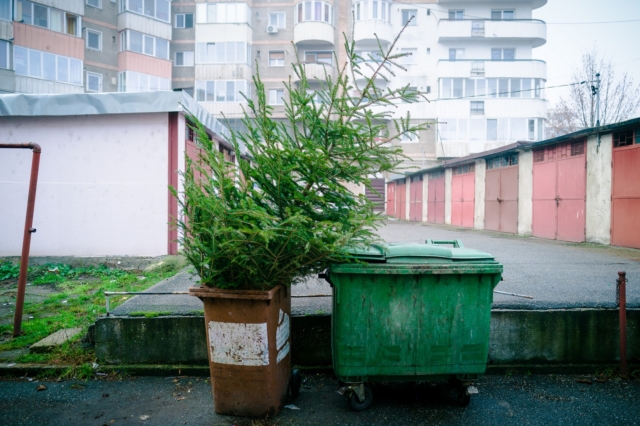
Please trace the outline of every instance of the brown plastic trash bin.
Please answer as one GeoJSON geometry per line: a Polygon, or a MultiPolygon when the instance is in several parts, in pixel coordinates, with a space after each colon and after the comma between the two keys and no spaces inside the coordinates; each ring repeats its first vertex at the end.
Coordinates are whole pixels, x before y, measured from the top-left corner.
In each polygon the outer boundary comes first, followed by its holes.
{"type": "Polygon", "coordinates": [[[290,321],[291,305],[290,290],[280,285],[269,291],[241,290],[228,290],[206,287],[191,287],[188,294],[198,297],[203,301],[211,377],[215,412],[219,414],[258,417],[272,416],[278,413],[285,404],[291,371],[290,338],[290,321]]]}

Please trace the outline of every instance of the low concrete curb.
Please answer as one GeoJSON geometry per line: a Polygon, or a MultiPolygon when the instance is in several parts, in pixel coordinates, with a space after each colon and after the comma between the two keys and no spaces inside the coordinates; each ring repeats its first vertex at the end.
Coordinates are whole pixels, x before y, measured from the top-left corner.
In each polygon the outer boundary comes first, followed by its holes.
{"type": "MultiPolygon", "coordinates": [[[[610,309],[569,309],[565,310],[492,310],[488,365],[585,364],[613,364],[619,360],[619,350],[618,311],[610,309]]],[[[206,365],[207,359],[205,329],[202,316],[167,316],[151,318],[131,317],[101,317],[95,324],[96,355],[100,364],[122,365],[141,364],[206,365]]],[[[331,366],[331,315],[311,316],[292,317],[292,361],[294,365],[311,366],[331,366]]],[[[628,310],[628,358],[630,362],[640,359],[640,309],[628,310]]]]}

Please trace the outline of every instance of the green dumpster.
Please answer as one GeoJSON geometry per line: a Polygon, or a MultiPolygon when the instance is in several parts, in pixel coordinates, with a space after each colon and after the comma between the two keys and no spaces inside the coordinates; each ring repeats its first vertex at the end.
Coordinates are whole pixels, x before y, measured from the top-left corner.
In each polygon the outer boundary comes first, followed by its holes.
{"type": "Polygon", "coordinates": [[[333,367],[336,375],[345,385],[342,389],[347,395],[352,408],[359,411],[370,406],[373,396],[371,389],[363,384],[370,382],[406,381],[431,381],[448,380],[455,385],[460,405],[469,404],[471,393],[477,392],[471,382],[485,372],[487,359],[490,328],[490,312],[494,288],[500,281],[503,268],[491,255],[477,250],[465,249],[459,241],[435,241],[427,240],[427,244],[389,244],[372,246],[364,250],[353,250],[352,255],[361,262],[332,265],[324,275],[333,287],[332,340],[333,367]]]}

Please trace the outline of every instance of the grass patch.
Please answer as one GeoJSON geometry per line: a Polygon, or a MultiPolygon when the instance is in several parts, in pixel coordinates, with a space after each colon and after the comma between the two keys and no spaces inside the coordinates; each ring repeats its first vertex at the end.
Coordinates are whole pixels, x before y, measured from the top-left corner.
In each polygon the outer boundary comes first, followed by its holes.
{"type": "Polygon", "coordinates": [[[163,311],[157,312],[151,311],[149,312],[132,312],[128,315],[136,317],[138,317],[153,318],[161,316],[166,316],[171,314],[171,312],[167,311],[163,311]]]}
{"type": "MultiPolygon", "coordinates": [[[[52,293],[39,302],[25,302],[24,315],[34,318],[23,322],[22,327],[23,334],[16,338],[10,338],[13,328],[12,324],[0,325],[0,352],[27,347],[58,330],[76,327],[82,328],[84,332],[51,353],[43,354],[28,354],[18,358],[18,362],[47,363],[67,363],[81,366],[90,364],[94,358],[93,351],[84,348],[80,341],[89,326],[100,316],[106,313],[104,291],[143,291],[158,282],[173,275],[179,270],[177,262],[175,267],[157,268],[151,271],[127,271],[108,267],[103,265],[99,266],[74,268],[68,265],[55,264],[39,265],[29,268],[29,280],[35,285],[46,285],[52,288],[52,293]]],[[[0,261],[0,288],[7,290],[17,287],[16,277],[20,267],[7,262],[0,261]]],[[[110,299],[110,308],[114,308],[130,297],[124,296],[112,297],[110,299]]],[[[80,373],[74,373],[74,377],[85,377],[88,373],[87,367],[81,367],[80,373]]],[[[161,315],[166,313],[151,313],[161,315]]]]}

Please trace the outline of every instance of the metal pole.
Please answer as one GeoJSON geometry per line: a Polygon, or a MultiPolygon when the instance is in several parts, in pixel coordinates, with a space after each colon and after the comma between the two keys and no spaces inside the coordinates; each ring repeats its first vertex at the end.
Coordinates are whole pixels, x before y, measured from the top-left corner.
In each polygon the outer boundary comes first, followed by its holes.
{"type": "Polygon", "coordinates": [[[627,369],[627,358],[626,325],[626,272],[623,271],[618,272],[619,277],[617,281],[617,291],[619,311],[620,348],[620,372],[622,377],[626,379],[628,374],[627,369]]]}
{"type": "Polygon", "coordinates": [[[600,127],[600,73],[597,73],[596,76],[597,89],[596,94],[596,127],[600,127]]]}
{"type": "Polygon", "coordinates": [[[21,333],[21,326],[27,275],[28,268],[31,234],[36,232],[36,229],[32,228],[36,191],[38,176],[41,148],[38,144],[32,143],[26,144],[0,144],[0,148],[21,148],[32,149],[33,153],[28,196],[27,209],[25,222],[18,285],[14,321],[13,337],[18,337],[21,333]]]}

